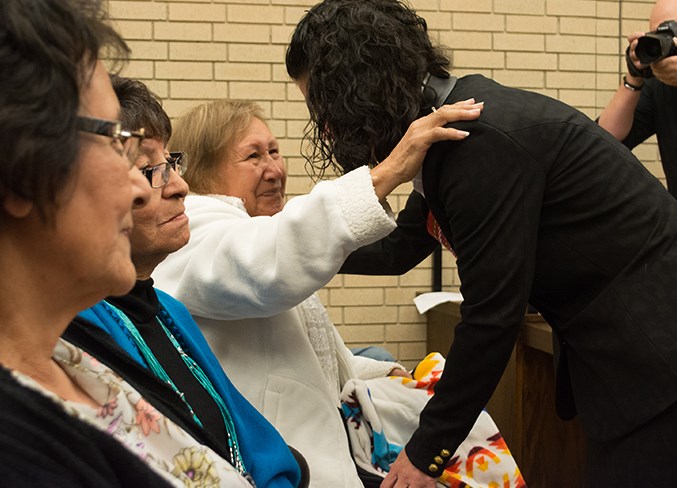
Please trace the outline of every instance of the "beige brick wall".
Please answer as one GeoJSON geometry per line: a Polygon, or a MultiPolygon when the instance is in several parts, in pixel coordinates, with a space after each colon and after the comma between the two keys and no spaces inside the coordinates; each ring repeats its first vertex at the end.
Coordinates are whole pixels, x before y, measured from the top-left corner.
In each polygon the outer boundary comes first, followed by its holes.
{"type": "MultiPolygon", "coordinates": [[[[167,111],[173,118],[195,104],[213,98],[244,98],[259,101],[269,115],[273,132],[279,138],[289,171],[288,194],[295,195],[307,192],[313,186],[305,171],[299,148],[307,113],[300,93],[288,79],[283,65],[286,43],[297,21],[316,0],[165,0],[131,1],[111,0],[109,11],[133,50],[133,59],[123,74],[144,80],[164,99],[167,111]]],[[[433,37],[454,49],[455,74],[482,73],[502,83],[539,92],[561,99],[594,118],[616,90],[623,66],[620,54],[627,44],[620,36],[638,30],[646,30],[653,0],[620,1],[574,0],[415,0],[411,3],[426,19],[433,37]]],[[[425,354],[425,318],[417,314],[411,299],[418,293],[431,290],[431,259],[402,277],[337,276],[319,294],[348,345],[382,344],[408,366],[425,354]]],[[[651,141],[636,149],[636,153],[656,177],[663,178],[655,142],[651,141]]],[[[443,252],[445,290],[457,290],[459,282],[451,254],[443,252]]],[[[403,205],[410,187],[402,187],[390,201],[396,209],[403,205]]]]}

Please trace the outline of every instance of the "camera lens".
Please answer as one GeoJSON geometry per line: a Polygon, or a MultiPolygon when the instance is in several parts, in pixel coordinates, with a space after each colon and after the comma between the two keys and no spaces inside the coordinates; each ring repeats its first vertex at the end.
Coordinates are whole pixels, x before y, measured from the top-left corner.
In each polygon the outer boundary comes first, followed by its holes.
{"type": "Polygon", "coordinates": [[[648,33],[639,38],[635,50],[635,54],[642,64],[647,65],[655,62],[667,57],[677,54],[677,49],[673,43],[673,39],[677,34],[677,22],[673,21],[665,21],[659,25],[656,31],[648,33]]]}
{"type": "Polygon", "coordinates": [[[637,58],[644,64],[649,64],[656,61],[662,57],[662,48],[660,40],[649,36],[644,36],[639,39],[635,51],[637,58]]]}
{"type": "Polygon", "coordinates": [[[674,50],[672,35],[660,33],[656,34],[651,33],[639,38],[635,50],[635,54],[642,64],[648,65],[659,60],[672,55],[674,50]]]}

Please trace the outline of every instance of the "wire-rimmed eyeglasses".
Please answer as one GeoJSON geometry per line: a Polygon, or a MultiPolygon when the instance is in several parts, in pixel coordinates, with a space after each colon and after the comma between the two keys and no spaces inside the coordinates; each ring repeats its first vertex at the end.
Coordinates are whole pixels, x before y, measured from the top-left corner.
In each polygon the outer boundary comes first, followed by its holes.
{"type": "Polygon", "coordinates": [[[144,130],[132,131],[123,129],[121,122],[87,117],[82,116],[78,116],[78,130],[85,132],[105,136],[112,139],[112,145],[114,149],[119,155],[127,158],[129,162],[129,168],[133,167],[138,155],[138,150],[140,142],[144,139],[144,130]]]}
{"type": "Polygon", "coordinates": [[[141,169],[142,174],[147,178],[152,188],[160,188],[164,186],[168,183],[170,175],[170,169],[176,171],[180,176],[185,173],[186,165],[186,158],[184,152],[170,152],[168,157],[165,162],[154,166],[141,169]]]}

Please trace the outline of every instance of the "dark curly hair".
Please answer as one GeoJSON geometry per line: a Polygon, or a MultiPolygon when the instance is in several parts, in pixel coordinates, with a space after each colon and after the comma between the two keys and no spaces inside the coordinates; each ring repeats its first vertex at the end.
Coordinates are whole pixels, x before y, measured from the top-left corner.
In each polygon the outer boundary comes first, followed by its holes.
{"type": "Polygon", "coordinates": [[[325,0],[310,9],[296,27],[286,53],[286,67],[291,79],[306,84],[308,105],[311,119],[303,138],[313,143],[304,152],[310,171],[320,178],[329,167],[341,174],[365,164],[374,165],[389,155],[412,121],[422,114],[423,104],[422,82],[428,73],[445,78],[449,76],[450,58],[443,47],[433,45],[428,35],[426,22],[410,7],[398,0],[325,0]]]}
{"type": "Polygon", "coordinates": [[[159,140],[166,146],[172,134],[172,128],[170,119],[162,107],[162,100],[141,81],[112,74],[110,77],[114,91],[118,98],[121,108],[121,121],[124,127],[134,131],[143,128],[146,138],[159,140]]]}
{"type": "Polygon", "coordinates": [[[0,201],[8,192],[33,202],[44,218],[49,219],[55,209],[57,195],[72,175],[80,146],[77,122],[81,90],[89,81],[97,60],[103,56],[121,63],[128,59],[129,50],[126,44],[107,22],[107,16],[102,0],[1,0],[0,5],[0,137],[3,153],[0,169],[0,201]]]}

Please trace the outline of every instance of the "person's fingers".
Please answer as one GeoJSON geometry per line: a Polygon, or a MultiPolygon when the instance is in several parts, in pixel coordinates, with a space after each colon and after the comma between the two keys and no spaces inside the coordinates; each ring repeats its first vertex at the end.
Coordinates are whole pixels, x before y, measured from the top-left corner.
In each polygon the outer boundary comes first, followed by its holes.
{"type": "Polygon", "coordinates": [[[460,112],[458,113],[464,112],[475,109],[482,109],[484,105],[484,102],[475,102],[471,103],[460,103],[448,105],[444,105],[437,109],[436,113],[441,112],[442,114],[447,113],[460,112]]]}
{"type": "Polygon", "coordinates": [[[633,63],[638,69],[642,69],[643,65],[637,57],[635,52],[639,37],[645,36],[643,32],[638,32],[630,35],[628,39],[630,46],[630,52],[629,50],[630,59],[633,63]]]}
{"type": "Polygon", "coordinates": [[[457,120],[473,120],[477,118],[480,114],[484,107],[483,103],[479,103],[462,109],[457,108],[447,111],[448,115],[442,114],[440,115],[446,116],[447,123],[453,122],[457,120]]]}
{"type": "Polygon", "coordinates": [[[471,134],[469,132],[453,128],[438,127],[428,132],[428,140],[426,141],[426,145],[431,145],[437,142],[445,140],[463,140],[471,134]]]}
{"type": "Polygon", "coordinates": [[[395,475],[391,472],[389,472],[381,483],[379,488],[393,488],[397,480],[397,476],[395,475]]]}
{"type": "Polygon", "coordinates": [[[435,142],[446,140],[461,140],[465,138],[470,134],[466,131],[450,127],[442,127],[448,124],[458,121],[469,120],[473,120],[479,117],[483,108],[483,102],[479,102],[461,107],[454,105],[445,105],[441,107],[434,112],[412,123],[407,133],[410,143],[416,146],[420,143],[426,149],[435,142]]]}
{"type": "Polygon", "coordinates": [[[412,375],[407,371],[400,368],[395,368],[389,372],[388,376],[396,376],[408,378],[412,378],[412,375]]]}
{"type": "Polygon", "coordinates": [[[479,117],[483,109],[483,103],[467,106],[470,108],[461,108],[449,106],[445,106],[441,108],[434,114],[431,114],[437,116],[430,121],[432,127],[437,127],[446,125],[454,122],[474,120],[479,117]]]}
{"type": "Polygon", "coordinates": [[[627,38],[629,43],[632,44],[638,39],[646,34],[643,32],[634,32],[634,33],[629,34],[627,38]]]}
{"type": "Polygon", "coordinates": [[[471,111],[476,110],[482,110],[484,106],[484,102],[476,102],[478,103],[467,104],[457,105],[459,104],[448,105],[444,105],[438,109],[436,113],[439,115],[450,117],[454,114],[460,114],[471,111]]]}
{"type": "Polygon", "coordinates": [[[421,120],[424,125],[427,121],[430,127],[445,125],[452,122],[463,120],[474,120],[479,116],[484,107],[483,102],[464,105],[444,105],[421,120]]]}
{"type": "Polygon", "coordinates": [[[413,122],[407,131],[400,145],[395,148],[395,153],[404,151],[405,155],[408,150],[419,151],[426,151],[432,144],[445,140],[462,140],[470,134],[466,131],[444,126],[457,121],[473,120],[479,117],[484,106],[483,102],[476,103],[474,99],[470,99],[451,105],[444,105],[432,113],[413,122]]]}
{"type": "Polygon", "coordinates": [[[475,99],[473,98],[469,98],[469,99],[457,102],[451,105],[454,106],[471,105],[475,103],[475,99]]]}

